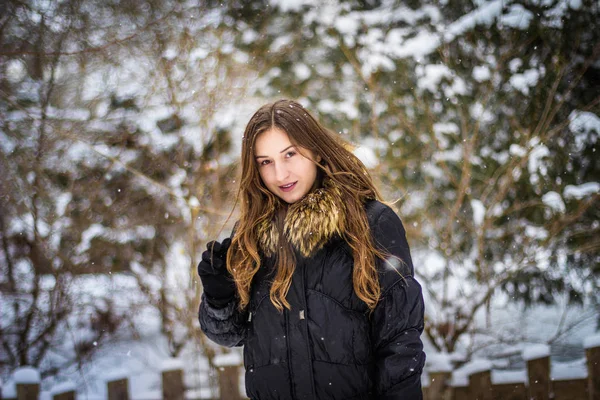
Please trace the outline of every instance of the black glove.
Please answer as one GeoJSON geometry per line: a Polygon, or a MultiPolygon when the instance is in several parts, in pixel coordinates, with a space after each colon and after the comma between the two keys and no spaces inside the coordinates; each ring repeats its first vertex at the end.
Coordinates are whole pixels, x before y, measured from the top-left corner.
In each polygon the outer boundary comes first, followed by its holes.
{"type": "Polygon", "coordinates": [[[227,252],[231,244],[231,239],[227,238],[221,243],[216,241],[212,241],[207,244],[207,250],[203,252],[201,261],[198,266],[198,273],[202,282],[205,294],[210,305],[217,308],[221,308],[231,301],[235,297],[236,291],[236,287],[233,278],[226,268],[226,262],[227,252]]]}

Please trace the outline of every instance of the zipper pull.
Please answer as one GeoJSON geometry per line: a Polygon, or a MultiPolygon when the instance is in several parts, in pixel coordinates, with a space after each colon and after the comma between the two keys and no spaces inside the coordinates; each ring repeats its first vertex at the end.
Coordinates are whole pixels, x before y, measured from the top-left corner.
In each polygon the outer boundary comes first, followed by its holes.
{"type": "Polygon", "coordinates": [[[252,312],[249,312],[248,319],[248,320],[246,321],[251,322],[252,318],[252,312]]]}
{"type": "Polygon", "coordinates": [[[300,310],[299,315],[300,320],[304,320],[305,318],[305,312],[304,310],[300,310]]]}

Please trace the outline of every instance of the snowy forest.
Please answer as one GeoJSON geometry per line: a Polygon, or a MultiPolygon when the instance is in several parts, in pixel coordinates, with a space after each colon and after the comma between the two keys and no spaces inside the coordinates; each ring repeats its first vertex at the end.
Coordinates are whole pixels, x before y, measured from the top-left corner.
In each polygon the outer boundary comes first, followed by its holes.
{"type": "Polygon", "coordinates": [[[81,398],[103,398],[107,373],[125,369],[138,393],[155,389],[154,373],[167,360],[182,359],[190,376],[186,385],[213,392],[218,373],[214,360],[219,355],[238,351],[215,346],[200,332],[197,315],[202,288],[195,270],[207,242],[229,236],[239,210],[236,203],[240,148],[245,123],[260,105],[281,98],[297,99],[327,126],[355,145],[355,153],[369,169],[386,199],[403,219],[413,256],[416,276],[423,285],[426,308],[424,339],[429,364],[436,361],[436,354],[450,354],[456,365],[483,356],[507,367],[521,367],[520,350],[531,344],[546,344],[559,359],[573,360],[583,356],[582,340],[600,329],[600,156],[596,153],[600,131],[600,3],[594,0],[323,0],[176,0],[7,0],[0,4],[0,382],[7,383],[17,366],[37,367],[45,390],[68,380],[74,382],[81,398]]]}

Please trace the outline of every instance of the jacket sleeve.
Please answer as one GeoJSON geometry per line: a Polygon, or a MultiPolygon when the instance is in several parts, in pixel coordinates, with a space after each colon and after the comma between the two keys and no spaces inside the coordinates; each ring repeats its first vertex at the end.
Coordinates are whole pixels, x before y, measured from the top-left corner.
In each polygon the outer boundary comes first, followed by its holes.
{"type": "Polygon", "coordinates": [[[244,344],[247,330],[246,326],[247,316],[247,312],[240,312],[237,307],[237,299],[234,299],[222,308],[218,308],[211,305],[209,301],[203,293],[199,310],[199,320],[201,329],[209,339],[220,345],[228,347],[240,346],[244,344]]]}
{"type": "Polygon", "coordinates": [[[375,388],[377,400],[422,399],[421,376],[425,360],[425,354],[420,336],[424,327],[424,305],[420,283],[415,280],[412,262],[404,228],[397,214],[386,205],[378,218],[372,230],[375,244],[380,249],[392,256],[389,260],[379,262],[382,296],[372,315],[371,330],[375,359],[375,388]]]}

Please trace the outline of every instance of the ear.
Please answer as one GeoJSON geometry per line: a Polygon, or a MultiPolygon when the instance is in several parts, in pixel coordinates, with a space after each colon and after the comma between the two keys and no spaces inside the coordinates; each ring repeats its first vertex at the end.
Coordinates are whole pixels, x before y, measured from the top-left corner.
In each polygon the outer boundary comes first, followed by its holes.
{"type": "Polygon", "coordinates": [[[319,163],[322,161],[322,157],[319,155],[317,155],[316,158],[316,162],[319,163]]]}

